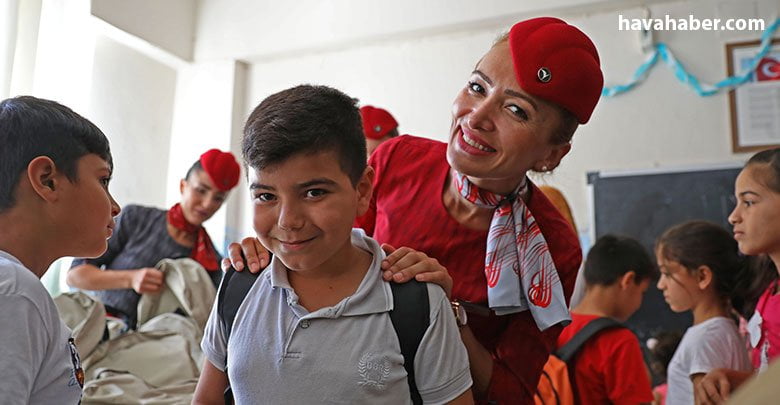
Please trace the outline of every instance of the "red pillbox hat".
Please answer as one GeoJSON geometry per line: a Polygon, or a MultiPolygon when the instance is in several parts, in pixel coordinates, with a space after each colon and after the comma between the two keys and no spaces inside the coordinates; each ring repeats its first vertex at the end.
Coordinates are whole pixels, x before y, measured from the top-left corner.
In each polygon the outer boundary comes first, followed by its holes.
{"type": "Polygon", "coordinates": [[[598,53],[592,41],[577,28],[559,19],[550,17],[542,17],[519,22],[512,27],[509,34],[509,42],[516,78],[521,88],[528,93],[556,104],[568,110],[576,116],[580,124],[587,123],[600,97],[603,85],[603,80],[598,53]]]}
{"type": "Polygon", "coordinates": [[[240,172],[240,168],[233,154],[229,152],[223,152],[218,149],[211,149],[200,156],[200,163],[204,170],[209,176],[216,187],[222,191],[228,191],[238,184],[240,172]]]}
{"type": "Polygon", "coordinates": [[[388,111],[380,108],[368,105],[360,108],[360,113],[363,124],[363,129],[365,137],[371,139],[381,139],[389,132],[397,127],[398,123],[388,111]]]}

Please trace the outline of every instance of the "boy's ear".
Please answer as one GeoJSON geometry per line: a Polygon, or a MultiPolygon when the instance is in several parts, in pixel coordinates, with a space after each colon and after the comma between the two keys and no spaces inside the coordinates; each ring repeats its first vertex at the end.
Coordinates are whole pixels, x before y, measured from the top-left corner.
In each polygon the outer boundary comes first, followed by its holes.
{"type": "Polygon", "coordinates": [[[709,287],[713,282],[713,274],[711,269],[705,265],[701,265],[696,270],[696,276],[698,287],[703,290],[709,287]]]}
{"type": "Polygon", "coordinates": [[[58,190],[60,185],[61,178],[55,164],[52,159],[46,156],[39,156],[30,161],[27,168],[27,178],[34,193],[46,201],[51,202],[56,201],[58,197],[58,190]]]}
{"type": "Polygon", "coordinates": [[[627,272],[623,274],[623,275],[620,279],[620,286],[623,291],[631,286],[636,284],[636,273],[632,270],[631,270],[627,272]]]}
{"type": "Polygon", "coordinates": [[[186,183],[186,179],[181,179],[180,182],[180,194],[183,194],[186,183]]]}
{"type": "Polygon", "coordinates": [[[357,184],[356,185],[356,190],[358,194],[358,207],[357,216],[361,216],[366,213],[369,207],[373,190],[373,181],[375,173],[373,168],[371,166],[367,166],[357,184]]]}

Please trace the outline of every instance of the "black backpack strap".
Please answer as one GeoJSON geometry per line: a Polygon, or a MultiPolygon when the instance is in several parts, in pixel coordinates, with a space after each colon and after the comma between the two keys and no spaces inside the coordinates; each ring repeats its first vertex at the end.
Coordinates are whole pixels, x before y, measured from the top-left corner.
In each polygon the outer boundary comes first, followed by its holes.
{"type": "Polygon", "coordinates": [[[413,280],[402,284],[391,282],[390,284],[393,296],[393,310],[388,313],[399,340],[401,350],[404,360],[404,367],[407,373],[408,382],[413,404],[417,405],[423,403],[415,382],[414,364],[415,356],[421,341],[430,323],[429,315],[430,309],[428,295],[427,284],[413,280]]]}
{"type": "Polygon", "coordinates": [[[225,333],[226,343],[229,339],[235,317],[245,297],[261,273],[252,273],[248,271],[237,272],[231,267],[224,275],[218,297],[218,314],[222,322],[225,333]]]}
{"type": "MultiPolygon", "coordinates": [[[[222,280],[217,299],[217,310],[225,335],[225,343],[226,347],[229,340],[233,324],[236,314],[247,294],[261,273],[252,273],[248,270],[237,272],[232,266],[225,274],[222,280]]],[[[233,405],[232,389],[228,386],[224,393],[225,405],[233,405]]],[[[227,353],[226,351],[225,362],[226,367],[224,371],[227,376],[227,353]]]]}
{"type": "Polygon", "coordinates": [[[623,327],[623,325],[613,319],[606,317],[601,317],[591,321],[579,331],[563,346],[556,351],[555,354],[561,360],[568,364],[584,344],[591,338],[598,333],[606,329],[617,327],[623,327]]]}

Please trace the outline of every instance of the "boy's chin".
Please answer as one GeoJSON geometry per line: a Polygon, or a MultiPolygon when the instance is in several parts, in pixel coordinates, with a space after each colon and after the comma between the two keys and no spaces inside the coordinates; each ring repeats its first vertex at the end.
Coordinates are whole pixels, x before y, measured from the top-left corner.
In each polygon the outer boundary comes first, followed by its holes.
{"type": "Polygon", "coordinates": [[[85,248],[83,251],[77,254],[72,254],[71,256],[75,257],[92,258],[96,258],[102,256],[106,252],[108,245],[105,239],[101,245],[97,245],[90,249],[85,248]]]}
{"type": "Polygon", "coordinates": [[[280,255],[274,254],[279,260],[288,270],[296,272],[305,272],[314,269],[320,264],[315,262],[313,259],[307,260],[307,258],[296,257],[292,257],[285,255],[280,255]]]}

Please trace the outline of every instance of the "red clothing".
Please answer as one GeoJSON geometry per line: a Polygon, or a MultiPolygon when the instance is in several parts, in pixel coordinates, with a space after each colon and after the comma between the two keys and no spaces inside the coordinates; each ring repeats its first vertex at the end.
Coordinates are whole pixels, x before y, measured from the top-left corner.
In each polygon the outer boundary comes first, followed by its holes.
{"type": "MultiPolygon", "coordinates": [[[[405,246],[421,251],[436,259],[447,268],[454,282],[452,296],[456,299],[487,305],[487,283],[484,273],[487,231],[472,230],[460,224],[449,215],[442,202],[442,195],[450,168],[445,158],[446,144],[432,140],[402,135],[383,144],[374,152],[369,161],[376,173],[370,210],[355,223],[379,241],[398,247],[405,246]]],[[[486,398],[477,398],[482,404],[492,399],[500,404],[530,404],[542,369],[562,327],[554,326],[541,333],[528,310],[520,313],[504,316],[469,314],[469,326],[482,345],[493,355],[494,363],[489,389],[486,398]]],[[[536,219],[547,242],[562,283],[567,302],[570,298],[581,259],[581,253],[577,238],[572,228],[538,188],[532,185],[531,194],[527,205],[536,219]]]]}
{"type": "MultiPolygon", "coordinates": [[[[575,358],[574,384],[579,404],[628,404],[649,403],[654,400],[648,372],[637,337],[627,328],[614,328],[600,332],[583,345],[575,358]]],[[[565,328],[558,338],[558,347],[562,347],[579,331],[588,323],[599,317],[595,315],[585,315],[572,312],[572,323],[565,328]]]]}
{"type": "MultiPolygon", "coordinates": [[[[168,223],[175,228],[190,234],[196,234],[196,242],[193,247],[190,257],[199,263],[208,271],[216,271],[220,269],[219,263],[216,252],[212,248],[213,244],[204,226],[201,225],[197,226],[189,223],[183,213],[183,210],[180,203],[177,203],[168,210],[166,218],[168,223]]],[[[215,148],[211,151],[218,151],[215,148]]]]}
{"type": "Polygon", "coordinates": [[[764,292],[761,296],[756,306],[756,310],[760,315],[762,319],[760,331],[761,335],[758,345],[751,352],[751,358],[754,369],[759,369],[761,366],[762,351],[766,351],[766,357],[769,363],[780,355],[780,294],[775,294],[777,286],[777,282],[773,282],[764,292]]]}

